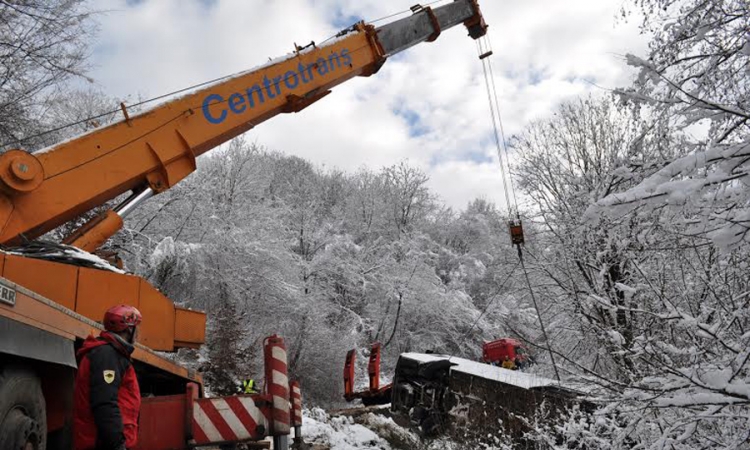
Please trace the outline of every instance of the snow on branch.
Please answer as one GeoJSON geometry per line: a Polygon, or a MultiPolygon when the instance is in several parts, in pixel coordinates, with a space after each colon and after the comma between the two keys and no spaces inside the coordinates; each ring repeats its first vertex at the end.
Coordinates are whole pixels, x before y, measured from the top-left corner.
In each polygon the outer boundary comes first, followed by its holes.
{"type": "Polygon", "coordinates": [[[639,210],[650,210],[666,206],[689,206],[688,219],[691,234],[704,235],[721,248],[730,248],[742,242],[750,241],[750,206],[750,140],[737,144],[718,144],[705,151],[698,151],[674,160],[633,188],[623,192],[607,196],[588,208],[585,215],[588,220],[594,220],[602,214],[612,217],[621,217],[639,210]]]}

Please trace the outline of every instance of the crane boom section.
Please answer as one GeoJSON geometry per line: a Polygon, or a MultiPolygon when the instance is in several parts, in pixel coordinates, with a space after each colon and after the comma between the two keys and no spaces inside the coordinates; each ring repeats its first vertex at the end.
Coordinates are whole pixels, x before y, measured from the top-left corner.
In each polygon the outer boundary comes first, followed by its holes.
{"type": "Polygon", "coordinates": [[[458,0],[440,8],[419,10],[413,15],[378,28],[360,23],[324,46],[311,46],[258,68],[243,72],[131,117],[123,105],[125,119],[33,154],[13,150],[0,156],[0,244],[18,244],[23,238],[33,239],[128,191],[150,188],[157,193],[167,190],[196,169],[196,157],[280,113],[298,112],[329,93],[331,88],[356,76],[368,76],[378,70],[387,57],[420,42],[436,37],[441,30],[465,22],[473,38],[471,23],[480,23],[486,28],[475,0],[458,0]]]}

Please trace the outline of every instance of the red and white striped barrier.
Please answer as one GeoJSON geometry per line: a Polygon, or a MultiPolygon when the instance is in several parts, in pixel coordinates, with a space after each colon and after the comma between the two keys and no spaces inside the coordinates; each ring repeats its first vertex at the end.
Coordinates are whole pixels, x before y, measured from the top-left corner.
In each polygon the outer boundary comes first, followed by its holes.
{"type": "Polygon", "coordinates": [[[290,398],[292,410],[291,421],[291,426],[297,427],[302,425],[302,406],[300,385],[298,381],[294,381],[290,383],[290,398]]]}
{"type": "Polygon", "coordinates": [[[290,383],[290,397],[292,413],[291,414],[291,425],[294,429],[294,442],[302,442],[302,434],[301,430],[302,422],[302,403],[300,385],[298,381],[294,381],[290,383]]]}
{"type": "Polygon", "coordinates": [[[274,436],[274,448],[288,448],[288,436],[290,432],[290,417],[289,384],[287,366],[287,354],[283,338],[273,335],[266,338],[264,342],[265,373],[266,379],[266,394],[270,396],[272,405],[269,422],[270,428],[270,435],[274,436]]]}
{"type": "Polygon", "coordinates": [[[268,427],[268,422],[261,411],[255,404],[254,399],[249,396],[238,396],[234,397],[195,399],[193,406],[192,422],[193,436],[196,444],[206,444],[210,443],[238,441],[263,438],[268,427]]]}
{"type": "Polygon", "coordinates": [[[289,450],[289,438],[291,426],[295,426],[295,441],[301,441],[301,425],[302,421],[301,394],[298,382],[289,382],[287,368],[287,355],[283,338],[273,335],[264,340],[265,377],[265,390],[264,394],[231,396],[214,398],[200,398],[200,387],[194,383],[187,383],[185,394],[144,398],[141,411],[142,424],[139,444],[135,450],[149,450],[198,447],[213,444],[227,444],[261,440],[269,436],[273,436],[273,449],[278,450],[289,450]],[[158,423],[158,426],[149,426],[158,423]]]}

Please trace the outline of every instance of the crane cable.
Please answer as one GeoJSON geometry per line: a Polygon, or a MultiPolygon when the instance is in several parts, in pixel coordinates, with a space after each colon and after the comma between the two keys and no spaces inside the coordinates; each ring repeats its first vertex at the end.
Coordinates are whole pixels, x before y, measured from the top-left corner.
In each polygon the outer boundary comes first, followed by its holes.
{"type": "MultiPolygon", "coordinates": [[[[488,58],[492,53],[491,49],[485,49],[481,42],[487,37],[477,40],[477,50],[482,66],[490,111],[491,119],[494,132],[493,134],[500,166],[502,184],[505,197],[506,206],[509,216],[512,216],[512,206],[508,186],[508,179],[510,176],[509,164],[508,167],[508,173],[506,177],[505,163],[507,162],[507,146],[505,146],[506,156],[504,159],[501,144],[501,136],[503,145],[505,144],[505,135],[500,115],[496,94],[493,102],[492,89],[494,79],[490,85],[490,79],[495,77],[490,76],[491,67],[488,58]]],[[[513,189],[512,182],[510,184],[511,191],[513,189]]],[[[515,211],[517,211],[517,204],[515,211]]]]}
{"type": "Polygon", "coordinates": [[[554,353],[551,347],[551,343],[549,339],[536,299],[530,280],[528,272],[524,263],[523,255],[521,249],[521,244],[517,244],[519,260],[526,280],[535,310],[536,311],[540,326],[543,336],[547,345],[547,349],[549,353],[557,381],[560,382],[560,377],[557,365],[554,357],[554,353]]]}
{"type": "Polygon", "coordinates": [[[517,248],[519,260],[537,316],[542,334],[546,343],[557,381],[560,382],[560,376],[551,345],[529,276],[523,257],[522,247],[524,242],[519,210],[510,168],[508,148],[499,107],[499,101],[490,59],[492,53],[490,38],[486,35],[477,40],[478,55],[482,64],[495,139],[507,209],[510,222],[510,229],[512,242],[517,248]],[[506,155],[503,159],[503,150],[506,155]]]}

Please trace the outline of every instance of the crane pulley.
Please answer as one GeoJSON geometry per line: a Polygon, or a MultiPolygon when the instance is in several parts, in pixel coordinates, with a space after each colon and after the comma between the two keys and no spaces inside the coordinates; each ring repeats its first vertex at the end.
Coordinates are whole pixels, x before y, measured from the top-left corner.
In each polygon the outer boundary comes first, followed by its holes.
{"type": "Polygon", "coordinates": [[[509,224],[511,239],[512,244],[519,246],[524,244],[524,235],[522,225],[520,218],[510,219],[509,224]]]}

